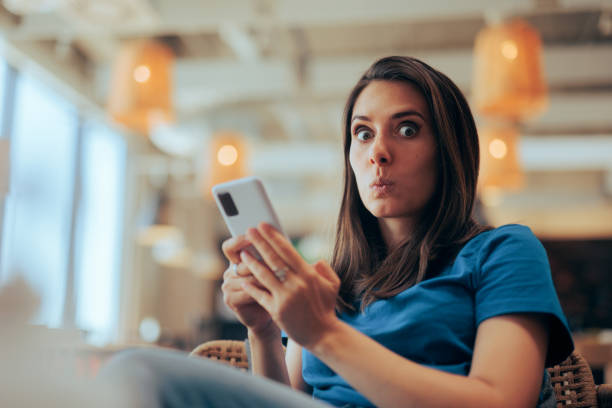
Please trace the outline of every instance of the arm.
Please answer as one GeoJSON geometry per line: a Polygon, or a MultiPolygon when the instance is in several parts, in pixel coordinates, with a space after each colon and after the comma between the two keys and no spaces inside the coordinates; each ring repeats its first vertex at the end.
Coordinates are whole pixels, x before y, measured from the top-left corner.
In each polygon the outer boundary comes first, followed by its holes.
{"type": "Polygon", "coordinates": [[[304,381],[302,374],[302,348],[297,343],[290,339],[288,341],[286,353],[286,360],[291,386],[293,388],[311,394],[311,389],[304,381]]]}
{"type": "Polygon", "coordinates": [[[280,330],[268,313],[249,296],[242,288],[242,284],[246,282],[256,283],[248,268],[240,263],[240,251],[251,243],[243,236],[227,239],[223,244],[222,249],[228,260],[237,266],[236,268],[230,267],[225,271],[222,289],[225,303],[236,315],[241,322],[247,327],[251,354],[250,358],[252,370],[254,374],[267,377],[285,384],[289,385],[289,378],[287,368],[284,361],[284,354],[281,342],[280,330]]]}
{"type": "Polygon", "coordinates": [[[281,341],[280,331],[276,326],[272,324],[269,329],[261,332],[256,332],[249,328],[248,334],[251,351],[251,365],[253,374],[266,377],[288,385],[290,385],[288,371],[284,361],[284,354],[281,341]]]}
{"type": "Polygon", "coordinates": [[[257,230],[251,229],[247,234],[272,270],[245,252],[241,255],[262,288],[246,282],[242,288],[270,314],[272,319],[300,345],[309,350],[377,406],[385,407],[408,406],[431,407],[465,406],[514,407],[533,406],[536,402],[542,379],[548,337],[547,324],[536,315],[515,314],[492,317],[483,321],[477,330],[471,371],[467,377],[448,373],[417,364],[391,351],[338,319],[334,309],[340,282],[333,270],[324,261],[308,266],[285,238],[270,227],[263,225],[257,230]],[[272,271],[287,264],[290,270],[285,279],[279,280],[272,271]]]}
{"type": "Polygon", "coordinates": [[[267,377],[288,385],[297,390],[309,393],[309,387],[304,381],[302,375],[302,348],[296,343],[289,338],[286,351],[283,348],[281,344],[280,331],[276,330],[264,335],[258,335],[249,329],[249,341],[251,349],[251,366],[254,374],[267,377]]]}
{"type": "Polygon", "coordinates": [[[506,315],[485,320],[478,328],[471,372],[468,377],[451,374],[416,364],[396,354],[342,322],[324,335],[311,351],[378,407],[410,406],[427,407],[522,407],[535,406],[541,384],[546,352],[547,330],[543,322],[534,315],[506,315]]]}

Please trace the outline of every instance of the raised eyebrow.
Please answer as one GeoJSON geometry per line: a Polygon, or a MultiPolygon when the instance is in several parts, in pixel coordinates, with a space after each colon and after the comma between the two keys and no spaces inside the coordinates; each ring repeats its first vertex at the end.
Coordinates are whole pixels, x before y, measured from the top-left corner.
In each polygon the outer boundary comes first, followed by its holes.
{"type": "MultiPolygon", "coordinates": [[[[419,111],[413,110],[407,110],[409,111],[404,111],[398,112],[392,115],[391,118],[393,119],[397,119],[408,116],[417,116],[421,118],[424,122],[426,120],[423,114],[422,115],[419,111]]],[[[355,121],[356,120],[362,120],[366,121],[371,122],[371,119],[369,117],[362,115],[356,115],[351,119],[351,123],[355,121]]]]}
{"type": "Polygon", "coordinates": [[[421,118],[424,122],[426,120],[423,114],[422,114],[418,111],[414,110],[410,110],[408,111],[404,111],[396,113],[392,115],[392,119],[398,119],[407,116],[417,116],[421,118]]]}
{"type": "Polygon", "coordinates": [[[356,115],[358,116],[354,116],[351,120],[351,123],[355,121],[356,120],[362,120],[370,122],[372,121],[366,116],[360,115],[356,115]]]}

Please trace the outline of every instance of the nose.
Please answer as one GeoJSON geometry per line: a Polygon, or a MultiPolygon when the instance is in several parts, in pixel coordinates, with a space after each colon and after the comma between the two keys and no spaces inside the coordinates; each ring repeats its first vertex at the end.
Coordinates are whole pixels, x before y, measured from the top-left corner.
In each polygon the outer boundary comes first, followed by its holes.
{"type": "Polygon", "coordinates": [[[381,136],[375,138],[374,142],[371,146],[370,159],[369,158],[370,163],[375,165],[382,166],[389,165],[392,160],[392,155],[385,137],[381,135],[381,136]]]}

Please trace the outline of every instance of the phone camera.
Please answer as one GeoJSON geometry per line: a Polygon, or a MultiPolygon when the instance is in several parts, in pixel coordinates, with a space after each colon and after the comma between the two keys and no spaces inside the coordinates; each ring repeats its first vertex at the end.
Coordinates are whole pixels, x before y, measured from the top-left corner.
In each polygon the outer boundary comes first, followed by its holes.
{"type": "Polygon", "coordinates": [[[236,206],[232,198],[230,193],[219,193],[218,197],[227,216],[234,216],[238,214],[238,211],[236,206]]]}

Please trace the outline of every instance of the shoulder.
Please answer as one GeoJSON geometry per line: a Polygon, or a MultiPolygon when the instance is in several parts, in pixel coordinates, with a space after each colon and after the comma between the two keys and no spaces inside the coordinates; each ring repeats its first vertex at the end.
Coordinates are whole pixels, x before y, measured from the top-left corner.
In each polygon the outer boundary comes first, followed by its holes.
{"type": "Polygon", "coordinates": [[[483,232],[468,242],[461,252],[474,258],[474,262],[481,265],[491,258],[504,257],[514,258],[519,257],[523,259],[527,258],[546,259],[546,252],[541,243],[529,227],[517,224],[508,224],[483,232]]]}
{"type": "Polygon", "coordinates": [[[527,226],[512,224],[493,229],[479,234],[472,250],[473,270],[471,283],[474,291],[475,313],[477,325],[491,317],[512,314],[536,313],[548,316],[550,323],[550,341],[546,365],[551,365],[563,360],[574,349],[568,326],[556,293],[546,252],[542,244],[527,226]]]}
{"type": "Polygon", "coordinates": [[[475,289],[480,286],[485,280],[494,279],[502,279],[509,274],[517,278],[522,275],[523,278],[532,278],[536,275],[545,280],[549,280],[550,269],[546,252],[543,246],[528,226],[515,224],[509,224],[485,231],[472,238],[458,253],[452,268],[454,272],[461,271],[461,274],[471,276],[471,283],[475,289]]]}
{"type": "Polygon", "coordinates": [[[527,226],[515,224],[509,224],[485,232],[480,242],[473,251],[474,283],[476,288],[487,286],[491,289],[495,287],[521,287],[526,284],[536,286],[536,282],[547,287],[552,285],[550,268],[546,251],[539,240],[527,226]]]}
{"type": "Polygon", "coordinates": [[[491,244],[496,243],[500,243],[509,240],[513,240],[524,241],[533,244],[539,244],[539,241],[528,226],[517,224],[508,224],[490,230],[485,232],[487,238],[488,238],[487,242],[491,244]]]}
{"type": "Polygon", "coordinates": [[[508,224],[485,231],[474,238],[470,243],[473,241],[478,240],[480,245],[484,247],[496,246],[507,241],[522,241],[534,244],[539,244],[539,241],[528,226],[517,224],[508,224]]]}

